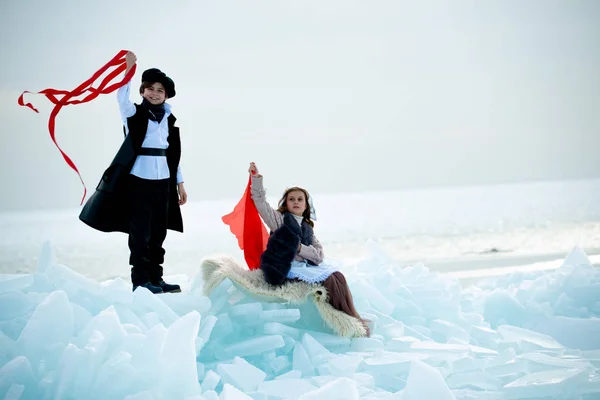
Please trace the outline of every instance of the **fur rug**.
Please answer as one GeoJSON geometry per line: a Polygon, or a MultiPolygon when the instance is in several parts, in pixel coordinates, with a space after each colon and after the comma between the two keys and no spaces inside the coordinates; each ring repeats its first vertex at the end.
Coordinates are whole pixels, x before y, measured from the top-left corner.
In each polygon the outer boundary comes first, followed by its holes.
{"type": "Polygon", "coordinates": [[[327,302],[327,291],[325,287],[319,284],[311,284],[300,281],[288,281],[280,286],[272,286],[265,281],[263,273],[260,269],[250,271],[237,263],[232,257],[223,256],[204,259],[201,265],[204,283],[203,293],[207,296],[224,280],[229,278],[235,286],[245,291],[252,297],[264,301],[296,304],[305,303],[308,297],[314,302],[321,316],[327,325],[340,336],[347,337],[366,337],[366,329],[358,319],[336,309],[327,302]]]}

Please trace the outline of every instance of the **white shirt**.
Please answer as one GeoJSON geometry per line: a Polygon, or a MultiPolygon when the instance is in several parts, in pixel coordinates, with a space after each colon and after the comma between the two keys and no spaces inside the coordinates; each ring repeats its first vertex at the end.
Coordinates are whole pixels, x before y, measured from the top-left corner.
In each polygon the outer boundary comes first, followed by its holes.
{"type": "MultiPolygon", "coordinates": [[[[144,179],[155,180],[166,179],[170,177],[170,173],[166,156],[160,156],[138,155],[130,173],[144,179]]],[[[150,120],[148,122],[148,126],[144,141],[142,143],[142,147],[164,149],[168,149],[168,117],[171,113],[171,106],[165,102],[165,114],[160,123],[150,120]]],[[[136,108],[134,104],[130,99],[130,82],[118,89],[117,96],[121,117],[126,130],[126,134],[129,134],[127,123],[127,119],[135,114],[136,108]]],[[[177,170],[176,183],[184,182],[179,164],[177,170]]]]}
{"type": "Polygon", "coordinates": [[[298,223],[300,226],[301,227],[302,227],[302,223],[304,218],[303,216],[298,216],[294,214],[292,214],[292,215],[298,223]]]}

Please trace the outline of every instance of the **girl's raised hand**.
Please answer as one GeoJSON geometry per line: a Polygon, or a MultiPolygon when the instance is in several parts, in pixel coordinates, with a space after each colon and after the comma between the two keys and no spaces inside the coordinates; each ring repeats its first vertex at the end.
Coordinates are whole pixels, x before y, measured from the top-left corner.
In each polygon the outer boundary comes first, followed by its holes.
{"type": "Polygon", "coordinates": [[[253,162],[251,162],[248,169],[249,174],[253,175],[254,176],[259,177],[260,175],[257,168],[255,163],[253,162]]]}

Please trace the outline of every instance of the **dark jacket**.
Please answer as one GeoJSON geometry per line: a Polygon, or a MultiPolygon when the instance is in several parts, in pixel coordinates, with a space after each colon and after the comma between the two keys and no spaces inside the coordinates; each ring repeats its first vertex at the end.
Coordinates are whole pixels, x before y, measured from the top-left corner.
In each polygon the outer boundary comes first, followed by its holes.
{"type": "MultiPolygon", "coordinates": [[[[95,191],[85,204],[79,216],[80,220],[95,229],[105,232],[119,231],[125,233],[129,233],[129,200],[127,194],[128,177],[142,145],[147,131],[149,116],[148,111],[141,106],[136,104],[136,113],[126,121],[129,131],[116,155],[110,165],[105,171],[95,191]]],[[[166,153],[170,173],[168,229],[183,233],[183,223],[178,198],[176,175],[181,155],[181,145],[179,128],[174,125],[176,120],[175,116],[171,114],[168,118],[169,135],[167,140],[169,144],[166,153]]]]}
{"type": "MultiPolygon", "coordinates": [[[[272,233],[267,243],[266,249],[261,256],[261,263],[260,267],[263,272],[266,282],[272,285],[280,285],[284,283],[291,268],[291,264],[297,253],[299,244],[312,245],[313,232],[312,227],[303,220],[302,229],[295,219],[289,212],[284,215],[284,221],[282,225],[272,233]]],[[[307,259],[306,261],[312,265],[316,265],[307,259]]]]}

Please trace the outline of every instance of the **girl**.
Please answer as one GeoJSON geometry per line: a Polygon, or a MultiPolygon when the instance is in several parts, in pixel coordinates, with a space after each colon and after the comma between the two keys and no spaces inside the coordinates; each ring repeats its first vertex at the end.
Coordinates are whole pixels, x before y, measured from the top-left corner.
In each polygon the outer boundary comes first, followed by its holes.
{"type": "Polygon", "coordinates": [[[313,231],[314,224],[310,217],[313,212],[309,195],[305,189],[298,187],[293,187],[286,190],[278,204],[278,210],[274,209],[268,204],[262,178],[254,162],[251,162],[248,171],[252,175],[251,194],[254,203],[261,217],[272,233],[271,237],[261,260],[261,268],[265,275],[265,279],[270,283],[281,283],[286,279],[296,279],[312,283],[320,283],[327,289],[329,303],[335,308],[360,320],[365,327],[369,337],[368,321],[361,318],[355,308],[350,290],[343,274],[333,267],[322,265],[324,255],[323,248],[313,231]],[[289,236],[296,236],[297,246],[293,250],[291,265],[282,265],[278,262],[285,258],[286,245],[290,243],[289,236]]]}

